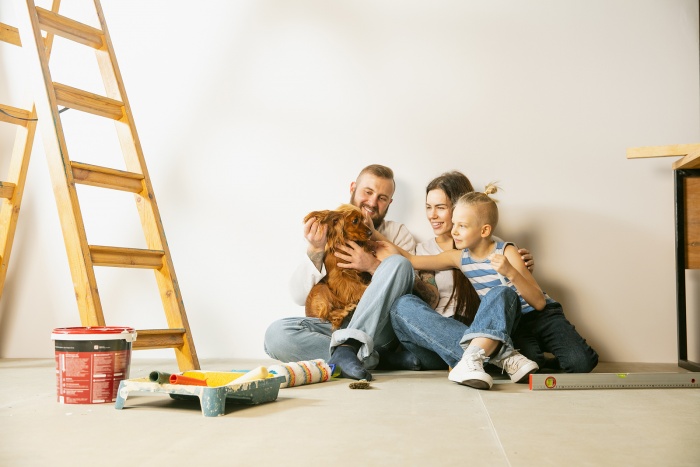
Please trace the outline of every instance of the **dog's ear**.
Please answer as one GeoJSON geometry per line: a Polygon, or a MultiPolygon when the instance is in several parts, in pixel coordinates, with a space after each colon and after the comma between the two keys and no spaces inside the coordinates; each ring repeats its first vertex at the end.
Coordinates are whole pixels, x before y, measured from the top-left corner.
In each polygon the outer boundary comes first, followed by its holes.
{"type": "Polygon", "coordinates": [[[324,223],[334,226],[339,225],[344,225],[344,213],[337,211],[329,211],[326,217],[323,222],[324,223]]]}
{"type": "Polygon", "coordinates": [[[308,220],[314,217],[320,222],[323,223],[330,211],[326,210],[322,210],[324,211],[314,211],[308,214],[307,215],[304,219],[304,223],[308,222],[308,220]]]}
{"type": "Polygon", "coordinates": [[[341,243],[345,243],[345,234],[344,230],[345,222],[345,217],[343,213],[338,211],[330,211],[328,215],[323,222],[324,224],[328,224],[329,228],[328,233],[328,238],[334,243],[340,242],[341,243]]]}

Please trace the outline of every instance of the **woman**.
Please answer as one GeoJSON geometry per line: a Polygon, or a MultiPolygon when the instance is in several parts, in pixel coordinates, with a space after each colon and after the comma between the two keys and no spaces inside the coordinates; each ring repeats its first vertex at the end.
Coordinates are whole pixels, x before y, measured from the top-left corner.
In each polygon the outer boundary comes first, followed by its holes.
{"type": "MultiPolygon", "coordinates": [[[[416,255],[433,255],[456,248],[451,234],[453,206],[463,194],[474,191],[472,184],[466,176],[458,171],[443,174],[430,182],[426,189],[426,216],[431,225],[435,237],[416,245],[416,255]]],[[[469,323],[473,318],[473,314],[478,306],[478,298],[473,288],[460,271],[456,270],[429,273],[437,286],[439,294],[439,301],[434,307],[435,311],[446,317],[454,316],[462,322],[469,323]]],[[[423,274],[421,276],[430,280],[430,276],[423,274]]]]}

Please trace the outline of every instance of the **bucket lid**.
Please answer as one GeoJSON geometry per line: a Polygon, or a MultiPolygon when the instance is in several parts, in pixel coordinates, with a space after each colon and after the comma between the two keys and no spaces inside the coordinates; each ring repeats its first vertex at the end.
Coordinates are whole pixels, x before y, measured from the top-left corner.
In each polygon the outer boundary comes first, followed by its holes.
{"type": "Polygon", "coordinates": [[[108,340],[123,339],[129,342],[135,341],[137,334],[133,328],[127,327],[120,327],[104,326],[102,327],[75,327],[55,328],[50,336],[54,340],[108,340]]]}

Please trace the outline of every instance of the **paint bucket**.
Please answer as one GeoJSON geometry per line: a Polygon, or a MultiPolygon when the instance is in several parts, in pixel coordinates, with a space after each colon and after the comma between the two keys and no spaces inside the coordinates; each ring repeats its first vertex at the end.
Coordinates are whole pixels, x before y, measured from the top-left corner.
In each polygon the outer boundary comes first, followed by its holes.
{"type": "Polygon", "coordinates": [[[114,402],[117,397],[118,388],[121,381],[128,378],[131,355],[131,344],[136,338],[136,330],[128,327],[68,327],[54,329],[51,336],[55,343],[55,352],[58,402],[65,404],[88,404],[114,402]]]}

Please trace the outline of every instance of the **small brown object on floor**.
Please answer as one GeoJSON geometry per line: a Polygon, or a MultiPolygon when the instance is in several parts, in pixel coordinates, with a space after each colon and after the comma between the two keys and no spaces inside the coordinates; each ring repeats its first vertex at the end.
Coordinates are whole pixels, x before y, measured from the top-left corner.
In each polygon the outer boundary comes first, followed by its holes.
{"type": "Polygon", "coordinates": [[[362,380],[356,381],[349,384],[349,388],[352,389],[368,389],[370,388],[370,384],[367,380],[363,379],[362,380]]]}

